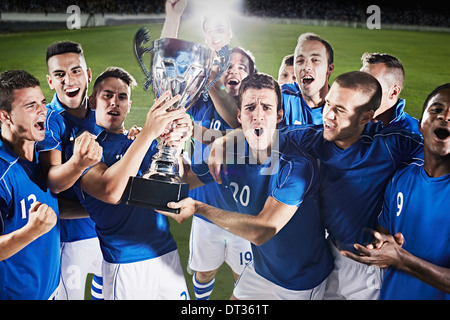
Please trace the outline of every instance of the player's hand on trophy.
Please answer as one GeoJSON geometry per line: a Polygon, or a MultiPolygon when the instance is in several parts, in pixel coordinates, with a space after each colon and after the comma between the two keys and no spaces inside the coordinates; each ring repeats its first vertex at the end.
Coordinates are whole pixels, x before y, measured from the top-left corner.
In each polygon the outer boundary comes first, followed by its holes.
{"type": "Polygon", "coordinates": [[[180,153],[186,141],[190,139],[193,133],[193,123],[191,118],[189,114],[185,113],[182,117],[172,122],[170,130],[166,130],[160,137],[164,142],[164,144],[177,148],[180,153]]]}
{"type": "Polygon", "coordinates": [[[171,109],[173,110],[168,111],[169,108],[177,103],[181,98],[180,94],[172,97],[170,92],[167,91],[157,99],[147,114],[146,120],[143,128],[140,134],[146,136],[152,140],[157,138],[166,133],[170,130],[171,126],[174,121],[183,117],[186,112],[185,108],[171,109]]]}
{"type": "Polygon", "coordinates": [[[75,163],[78,166],[82,169],[88,168],[100,162],[102,158],[103,150],[96,140],[96,136],[86,131],[85,131],[75,139],[73,155],[75,163]]]}
{"type": "Polygon", "coordinates": [[[25,228],[29,229],[28,230],[30,235],[35,239],[50,231],[54,227],[57,222],[57,216],[53,209],[47,205],[36,201],[29,210],[29,218],[25,228]]]}
{"type": "Polygon", "coordinates": [[[182,223],[192,216],[197,210],[196,204],[196,200],[193,199],[189,197],[183,199],[178,202],[170,202],[166,205],[170,208],[175,209],[180,209],[180,213],[174,213],[163,211],[155,210],[158,212],[162,214],[172,218],[176,221],[181,224],[182,223]]]}

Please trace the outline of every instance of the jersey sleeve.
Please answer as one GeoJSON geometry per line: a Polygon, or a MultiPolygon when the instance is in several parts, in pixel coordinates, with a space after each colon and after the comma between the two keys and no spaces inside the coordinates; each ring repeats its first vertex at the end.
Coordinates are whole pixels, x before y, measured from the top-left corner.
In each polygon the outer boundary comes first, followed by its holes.
{"type": "Polygon", "coordinates": [[[309,159],[301,156],[299,157],[287,159],[281,158],[279,163],[280,167],[278,171],[271,180],[271,191],[270,195],[279,201],[285,204],[295,206],[300,206],[305,196],[316,190],[318,181],[317,169],[309,159]]]}
{"type": "Polygon", "coordinates": [[[0,182],[0,234],[1,236],[4,232],[5,226],[4,220],[5,221],[10,211],[10,203],[11,195],[9,190],[8,187],[3,179],[1,179],[0,182]]]}
{"type": "Polygon", "coordinates": [[[423,159],[423,140],[420,134],[413,133],[403,128],[388,127],[382,131],[385,136],[385,141],[388,147],[394,162],[398,163],[403,162],[410,162],[413,158],[423,159]]]}
{"type": "Polygon", "coordinates": [[[384,228],[392,232],[391,227],[390,218],[391,198],[391,193],[393,180],[391,179],[388,184],[385,190],[385,192],[382,210],[379,216],[378,220],[378,224],[382,226],[384,228]]]}
{"type": "Polygon", "coordinates": [[[45,139],[37,143],[36,148],[38,152],[51,150],[56,149],[62,152],[62,139],[65,128],[64,120],[61,115],[54,111],[49,111],[46,121],[45,126],[45,139]]]}

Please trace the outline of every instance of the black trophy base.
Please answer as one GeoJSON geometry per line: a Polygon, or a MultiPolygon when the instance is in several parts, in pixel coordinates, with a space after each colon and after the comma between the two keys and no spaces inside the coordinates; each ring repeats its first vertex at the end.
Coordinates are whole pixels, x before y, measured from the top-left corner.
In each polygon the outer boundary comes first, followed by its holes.
{"type": "Polygon", "coordinates": [[[179,213],[179,209],[174,209],[166,207],[168,202],[177,202],[187,197],[188,198],[189,184],[181,183],[170,183],[163,181],[156,180],[138,177],[130,177],[127,204],[148,208],[156,210],[166,211],[174,213],[179,213]]]}

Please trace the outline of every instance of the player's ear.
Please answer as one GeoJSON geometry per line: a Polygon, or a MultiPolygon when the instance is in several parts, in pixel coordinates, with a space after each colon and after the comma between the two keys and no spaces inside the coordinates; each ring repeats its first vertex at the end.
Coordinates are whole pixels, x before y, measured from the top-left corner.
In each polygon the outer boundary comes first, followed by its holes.
{"type": "Polygon", "coordinates": [[[10,117],[9,113],[5,110],[0,110],[0,122],[3,123],[8,123],[10,119],[10,117]]]}
{"type": "Polygon", "coordinates": [[[88,78],[88,82],[89,84],[92,80],[92,73],[90,68],[89,68],[86,70],[88,78]]]}
{"type": "Polygon", "coordinates": [[[332,63],[328,65],[327,76],[329,78],[333,72],[334,70],[334,63],[332,63]]]}
{"type": "Polygon", "coordinates": [[[242,124],[241,119],[241,111],[239,107],[237,109],[237,119],[240,124],[242,124]]]}
{"type": "Polygon", "coordinates": [[[50,89],[55,90],[55,88],[53,84],[52,79],[50,75],[46,75],[47,82],[50,88],[50,89]]]}
{"type": "Polygon", "coordinates": [[[96,103],[94,95],[91,94],[89,97],[89,100],[88,98],[90,108],[95,110],[96,108],[96,103]]]}
{"type": "Polygon", "coordinates": [[[374,110],[369,110],[362,113],[360,120],[363,125],[367,124],[369,122],[373,119],[374,113],[375,113],[374,110]]]}
{"type": "Polygon", "coordinates": [[[277,112],[277,124],[278,124],[282,121],[283,117],[283,110],[280,108],[277,112]]]}
{"type": "Polygon", "coordinates": [[[395,99],[400,95],[401,89],[398,85],[393,85],[390,90],[389,93],[389,94],[388,98],[391,99],[395,99]]]}
{"type": "Polygon", "coordinates": [[[132,100],[129,100],[128,110],[127,111],[127,115],[131,110],[132,100]]]}

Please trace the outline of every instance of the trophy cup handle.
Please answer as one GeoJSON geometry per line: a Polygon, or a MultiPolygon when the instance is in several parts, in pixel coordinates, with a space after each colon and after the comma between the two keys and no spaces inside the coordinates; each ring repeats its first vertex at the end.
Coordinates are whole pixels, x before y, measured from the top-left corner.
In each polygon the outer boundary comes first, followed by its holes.
{"type": "MultiPolygon", "coordinates": [[[[140,65],[144,73],[145,77],[144,90],[148,90],[149,87],[152,83],[152,78],[151,74],[146,67],[143,61],[142,56],[147,52],[151,53],[154,47],[143,47],[142,44],[149,42],[150,38],[148,30],[144,26],[136,32],[134,40],[134,44],[135,54],[140,65]]],[[[150,58],[150,70],[151,68],[152,61],[150,58]]]]}
{"type": "Polygon", "coordinates": [[[203,101],[207,101],[209,95],[208,92],[209,88],[213,86],[220,78],[228,68],[228,67],[230,63],[231,51],[228,46],[228,45],[223,46],[218,52],[218,55],[220,59],[220,61],[216,60],[214,60],[214,65],[220,66],[219,67],[219,72],[215,78],[207,85],[205,87],[203,91],[203,101]]]}

